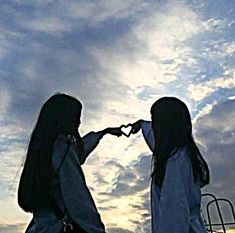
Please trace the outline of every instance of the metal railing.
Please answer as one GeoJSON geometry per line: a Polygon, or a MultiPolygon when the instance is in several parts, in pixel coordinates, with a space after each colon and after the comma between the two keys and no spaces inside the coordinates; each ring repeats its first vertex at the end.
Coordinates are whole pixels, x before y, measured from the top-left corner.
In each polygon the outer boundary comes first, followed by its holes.
{"type": "Polygon", "coordinates": [[[202,194],[202,198],[208,197],[211,199],[206,205],[205,211],[207,215],[207,217],[208,223],[204,217],[203,218],[204,224],[206,227],[208,232],[211,233],[215,232],[216,233],[226,233],[226,227],[229,226],[235,225],[235,215],[234,208],[232,204],[228,199],[222,198],[218,198],[214,195],[210,193],[204,193],[206,194],[202,194]],[[221,209],[221,207],[220,209],[222,203],[227,203],[230,208],[230,210],[233,220],[230,222],[225,222],[224,219],[221,209]],[[214,207],[216,207],[219,219],[219,222],[212,222],[211,209],[211,207],[214,205],[214,207]],[[215,227],[221,227],[223,231],[221,231],[215,230],[215,227]]]}

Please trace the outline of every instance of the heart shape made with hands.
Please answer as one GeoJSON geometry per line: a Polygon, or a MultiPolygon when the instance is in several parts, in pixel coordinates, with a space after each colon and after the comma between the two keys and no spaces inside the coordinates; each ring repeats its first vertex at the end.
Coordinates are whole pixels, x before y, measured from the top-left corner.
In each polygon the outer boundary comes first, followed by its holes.
{"type": "Polygon", "coordinates": [[[132,132],[132,125],[130,124],[126,125],[123,125],[120,127],[122,134],[126,136],[127,137],[128,137],[132,134],[131,130],[132,132]]]}

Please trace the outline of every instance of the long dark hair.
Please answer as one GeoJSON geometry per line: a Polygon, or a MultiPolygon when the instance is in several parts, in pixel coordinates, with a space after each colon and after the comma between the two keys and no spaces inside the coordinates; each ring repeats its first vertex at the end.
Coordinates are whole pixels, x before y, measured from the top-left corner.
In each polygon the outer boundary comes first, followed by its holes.
{"type": "Polygon", "coordinates": [[[51,162],[53,145],[59,134],[67,135],[68,134],[74,135],[81,141],[78,131],[78,127],[80,123],[80,120],[82,105],[76,98],[60,93],[54,95],[47,100],[42,107],[37,121],[28,145],[26,159],[20,180],[18,192],[18,203],[23,210],[27,212],[32,212],[38,209],[45,208],[50,206],[50,189],[52,173],[52,166],[51,162]]]}
{"type": "Polygon", "coordinates": [[[155,140],[155,146],[153,154],[152,163],[152,177],[157,185],[161,188],[164,177],[166,165],[168,159],[176,152],[181,148],[186,147],[191,161],[193,172],[194,180],[199,179],[202,187],[209,183],[210,178],[208,166],[206,162],[203,158],[198,147],[195,142],[192,133],[192,126],[190,114],[186,104],[177,98],[173,97],[163,97],[158,100],[153,104],[151,108],[152,122],[152,126],[154,134],[155,140]]]}

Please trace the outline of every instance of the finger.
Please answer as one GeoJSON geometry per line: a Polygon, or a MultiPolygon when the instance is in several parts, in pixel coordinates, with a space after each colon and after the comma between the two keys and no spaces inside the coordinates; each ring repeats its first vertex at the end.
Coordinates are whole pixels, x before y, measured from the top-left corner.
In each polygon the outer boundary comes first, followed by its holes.
{"type": "Polygon", "coordinates": [[[131,133],[135,133],[136,131],[136,129],[134,128],[132,128],[131,133]]]}

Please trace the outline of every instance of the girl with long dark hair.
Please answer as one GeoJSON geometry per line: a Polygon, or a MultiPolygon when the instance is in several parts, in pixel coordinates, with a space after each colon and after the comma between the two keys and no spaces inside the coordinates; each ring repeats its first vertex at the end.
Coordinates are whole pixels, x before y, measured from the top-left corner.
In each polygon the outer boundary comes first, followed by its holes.
{"type": "Polygon", "coordinates": [[[117,136],[121,136],[121,132],[120,128],[107,128],[98,132],[90,132],[82,138],[78,131],[80,121],[82,106],[80,102],[75,98],[65,94],[56,94],[51,97],[44,103],[29,142],[26,159],[20,180],[18,192],[18,202],[20,206],[24,211],[33,213],[33,219],[27,229],[26,233],[51,233],[64,232],[87,233],[104,233],[105,229],[92,197],[86,184],[84,175],[81,166],[85,161],[87,157],[95,148],[98,144],[101,138],[106,134],[111,134],[117,136]]]}
{"type": "Polygon", "coordinates": [[[156,101],[151,108],[151,122],[140,120],[132,124],[132,133],[137,133],[142,127],[142,132],[147,143],[153,153],[152,160],[151,205],[152,233],[207,233],[200,216],[201,194],[200,189],[209,183],[210,178],[208,166],[206,162],[203,158],[193,138],[192,131],[192,125],[189,111],[186,105],[180,100],[174,97],[163,97],[156,101]]]}

